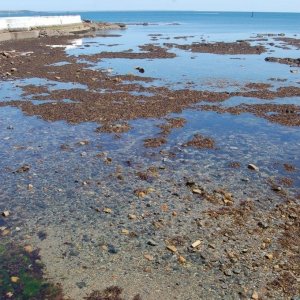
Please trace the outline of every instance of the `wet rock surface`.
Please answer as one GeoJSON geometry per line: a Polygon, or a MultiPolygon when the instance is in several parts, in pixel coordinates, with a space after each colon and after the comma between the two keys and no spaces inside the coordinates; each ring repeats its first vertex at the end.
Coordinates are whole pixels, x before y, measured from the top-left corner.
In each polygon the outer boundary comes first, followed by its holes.
{"type": "Polygon", "coordinates": [[[228,55],[245,54],[261,54],[267,51],[263,46],[253,46],[249,43],[244,41],[238,42],[232,43],[219,42],[213,43],[195,43],[188,45],[181,45],[177,44],[165,43],[164,45],[169,48],[173,48],[174,47],[183,50],[188,50],[193,52],[202,53],[208,53],[228,55]]]}

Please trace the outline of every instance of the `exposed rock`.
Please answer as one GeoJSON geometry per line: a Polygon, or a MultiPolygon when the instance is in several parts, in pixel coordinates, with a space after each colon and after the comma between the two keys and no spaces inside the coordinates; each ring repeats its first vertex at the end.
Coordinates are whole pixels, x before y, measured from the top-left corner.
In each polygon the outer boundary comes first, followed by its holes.
{"type": "Polygon", "coordinates": [[[154,257],[148,254],[146,254],[145,253],[144,258],[150,261],[153,261],[154,259],[154,257]]]}
{"type": "Polygon", "coordinates": [[[25,164],[19,168],[14,172],[19,173],[24,173],[29,171],[30,170],[30,166],[26,164],[25,164]]]}
{"type": "Polygon", "coordinates": [[[177,248],[176,247],[172,245],[168,245],[166,248],[170,251],[174,253],[176,253],[177,252],[177,248]]]}
{"type": "Polygon", "coordinates": [[[11,213],[7,210],[6,210],[2,212],[2,216],[4,217],[8,217],[10,214],[11,213]]]}
{"type": "Polygon", "coordinates": [[[16,283],[19,282],[20,278],[16,276],[13,276],[10,278],[12,283],[16,283]]]}
{"type": "Polygon", "coordinates": [[[157,246],[157,244],[154,240],[150,239],[151,240],[148,240],[147,244],[151,246],[157,246]]]}
{"type": "Polygon", "coordinates": [[[194,243],[192,243],[191,247],[194,248],[199,247],[197,246],[201,245],[201,241],[199,240],[195,241],[194,243]]]}
{"type": "Polygon", "coordinates": [[[252,164],[249,164],[248,167],[250,170],[257,171],[258,173],[259,169],[256,165],[252,164]]]}
{"type": "Polygon", "coordinates": [[[279,58],[271,57],[267,57],[266,56],[265,61],[270,62],[274,62],[282,64],[286,64],[292,66],[299,66],[300,68],[300,58],[295,59],[293,58],[279,58]]]}

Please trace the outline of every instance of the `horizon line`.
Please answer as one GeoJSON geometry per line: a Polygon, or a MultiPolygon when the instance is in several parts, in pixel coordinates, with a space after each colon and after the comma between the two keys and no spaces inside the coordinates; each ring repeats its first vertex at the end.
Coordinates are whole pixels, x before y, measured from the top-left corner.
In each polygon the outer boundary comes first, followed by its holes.
{"type": "Polygon", "coordinates": [[[59,13],[60,12],[85,12],[83,13],[90,12],[193,12],[214,13],[253,13],[251,12],[258,13],[288,13],[299,14],[300,12],[300,11],[295,12],[293,11],[261,11],[255,10],[251,11],[245,10],[246,11],[224,10],[220,11],[216,10],[217,11],[211,10],[146,10],[142,9],[132,10],[37,10],[23,9],[19,9],[17,10],[0,10],[0,12],[22,12],[22,11],[38,13],[39,12],[48,12],[50,13],[55,12],[59,13]]]}

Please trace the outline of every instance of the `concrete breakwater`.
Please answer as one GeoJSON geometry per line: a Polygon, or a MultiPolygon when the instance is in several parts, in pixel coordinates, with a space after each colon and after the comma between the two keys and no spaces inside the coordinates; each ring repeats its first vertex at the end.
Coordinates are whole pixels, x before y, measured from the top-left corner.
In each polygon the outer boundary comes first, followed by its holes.
{"type": "Polygon", "coordinates": [[[37,27],[58,26],[67,25],[78,24],[82,23],[81,16],[79,15],[75,15],[71,16],[48,16],[26,17],[16,17],[4,18],[0,18],[0,30],[9,30],[7,31],[16,30],[29,30],[37,27]]]}
{"type": "Polygon", "coordinates": [[[83,21],[80,15],[76,15],[72,16],[52,16],[28,17],[0,18],[0,42],[11,40],[27,39],[32,38],[56,36],[77,36],[89,34],[95,35],[95,32],[103,30],[112,30],[125,28],[126,26],[122,24],[116,24],[97,22],[83,21]]]}

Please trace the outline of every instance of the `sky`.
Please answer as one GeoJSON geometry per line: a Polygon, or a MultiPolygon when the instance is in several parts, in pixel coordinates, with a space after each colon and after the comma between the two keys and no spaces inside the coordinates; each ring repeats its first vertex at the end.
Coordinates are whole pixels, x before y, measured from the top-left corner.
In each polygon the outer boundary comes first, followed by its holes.
{"type": "Polygon", "coordinates": [[[300,0],[47,0],[0,0],[0,10],[23,10],[54,11],[62,11],[66,10],[71,11],[86,11],[90,10],[94,11],[113,10],[189,10],[212,11],[262,11],[285,12],[300,12],[300,0]]]}

